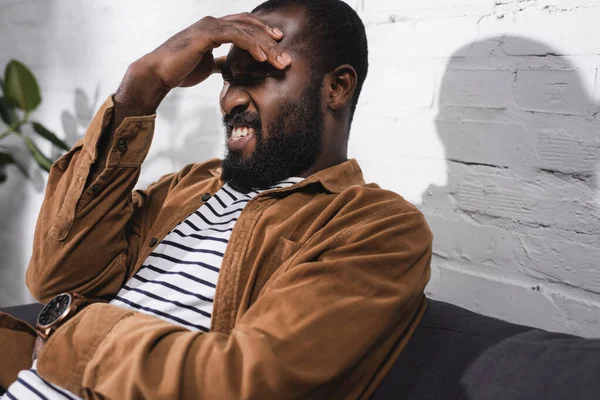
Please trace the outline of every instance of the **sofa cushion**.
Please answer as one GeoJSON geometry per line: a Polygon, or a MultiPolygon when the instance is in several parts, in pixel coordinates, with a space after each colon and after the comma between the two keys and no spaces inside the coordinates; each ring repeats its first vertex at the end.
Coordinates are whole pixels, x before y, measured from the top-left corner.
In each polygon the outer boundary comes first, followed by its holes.
{"type": "Polygon", "coordinates": [[[31,304],[16,306],[0,309],[0,312],[4,312],[13,316],[23,321],[27,322],[30,326],[35,326],[37,321],[37,317],[39,313],[43,307],[44,304],[34,303],[31,304]]]}
{"type": "Polygon", "coordinates": [[[461,382],[464,398],[493,400],[508,399],[522,400],[529,399],[600,399],[600,339],[586,339],[536,330],[532,330],[503,340],[480,355],[462,378],[461,382]]]}
{"type": "Polygon", "coordinates": [[[441,301],[430,300],[422,321],[393,367],[371,399],[376,400],[395,399],[468,400],[483,399],[487,400],[500,399],[597,399],[600,392],[600,340],[588,340],[568,335],[551,333],[481,315],[441,301]],[[576,393],[579,397],[564,397],[565,392],[576,393]],[[562,392],[554,386],[564,385],[562,392]]]}

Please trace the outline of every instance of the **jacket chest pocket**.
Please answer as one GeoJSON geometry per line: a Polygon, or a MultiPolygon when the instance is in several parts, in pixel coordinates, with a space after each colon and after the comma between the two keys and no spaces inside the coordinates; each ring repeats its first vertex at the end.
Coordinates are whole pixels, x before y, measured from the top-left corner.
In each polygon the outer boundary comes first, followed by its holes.
{"type": "Polygon", "coordinates": [[[251,304],[254,302],[268,281],[275,278],[283,273],[286,268],[280,268],[303,246],[301,244],[282,237],[280,237],[271,257],[264,263],[258,271],[254,285],[251,298],[251,304]]]}

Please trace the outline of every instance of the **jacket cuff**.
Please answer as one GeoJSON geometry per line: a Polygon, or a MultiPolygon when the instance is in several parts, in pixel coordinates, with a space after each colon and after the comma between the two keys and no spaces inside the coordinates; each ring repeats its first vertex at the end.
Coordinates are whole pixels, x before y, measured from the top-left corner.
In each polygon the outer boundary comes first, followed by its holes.
{"type": "Polygon", "coordinates": [[[45,379],[54,384],[64,388],[83,398],[83,389],[82,380],[85,369],[89,361],[94,355],[98,347],[106,336],[119,321],[132,315],[133,311],[107,304],[93,304],[87,307],[55,332],[46,343],[39,355],[37,367],[40,375],[45,379]]]}
{"type": "MultiPolygon", "coordinates": [[[[141,165],[149,150],[154,130],[156,114],[144,116],[126,117],[115,131],[115,136],[109,148],[107,166],[116,167],[137,167],[141,165]]],[[[109,134],[107,130],[113,117],[115,103],[111,95],[102,105],[91,122],[82,140],[79,144],[82,144],[84,149],[92,161],[98,160],[98,145],[102,137],[109,134]]]]}
{"type": "Polygon", "coordinates": [[[147,116],[126,117],[116,131],[108,155],[106,167],[115,167],[124,168],[131,167],[136,168],[141,166],[149,151],[153,136],[155,124],[156,114],[147,116]]]}
{"type": "Polygon", "coordinates": [[[34,329],[28,324],[8,314],[0,312],[0,387],[7,389],[10,384],[16,381],[19,372],[30,367],[32,354],[36,337],[34,329]]]}

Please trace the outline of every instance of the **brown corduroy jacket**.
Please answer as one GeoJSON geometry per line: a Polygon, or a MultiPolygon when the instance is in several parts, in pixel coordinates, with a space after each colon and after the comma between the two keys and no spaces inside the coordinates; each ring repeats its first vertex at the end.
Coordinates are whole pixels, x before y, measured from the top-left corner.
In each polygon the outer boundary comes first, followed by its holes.
{"type": "MultiPolygon", "coordinates": [[[[314,174],[294,186],[259,194],[246,205],[233,230],[223,261],[216,291],[210,333],[192,332],[154,317],[109,304],[92,304],[54,333],[40,354],[37,367],[42,377],[87,399],[366,399],[373,393],[409,339],[425,309],[424,287],[429,280],[432,236],[422,214],[399,195],[363,181],[361,170],[354,159],[314,174]]],[[[153,136],[155,116],[127,118],[116,132],[106,166],[93,182],[87,182],[90,169],[98,157],[97,146],[112,118],[113,102],[108,98],[96,116],[83,139],[53,165],[36,229],[33,253],[27,273],[28,286],[35,297],[44,303],[60,292],[75,291],[90,297],[111,298],[138,270],[155,245],[179,223],[203,204],[202,195],[215,193],[222,185],[219,159],[191,165],[150,185],[145,191],[133,191],[153,136]]],[[[33,338],[26,325],[2,315],[0,319],[0,385],[6,387],[30,361],[33,338]]]]}

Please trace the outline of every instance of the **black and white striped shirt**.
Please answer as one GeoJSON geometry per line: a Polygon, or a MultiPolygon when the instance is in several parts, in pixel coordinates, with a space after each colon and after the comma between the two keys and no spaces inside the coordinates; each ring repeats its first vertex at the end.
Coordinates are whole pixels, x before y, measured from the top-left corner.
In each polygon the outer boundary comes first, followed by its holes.
{"type": "MultiPolygon", "coordinates": [[[[232,230],[244,207],[254,196],[263,191],[286,187],[300,182],[303,178],[287,178],[268,189],[241,193],[226,184],[201,207],[178,225],[160,242],[144,263],[140,270],[126,283],[111,302],[112,304],[142,312],[184,327],[190,330],[208,332],[210,327],[215,292],[221,264],[232,230]]],[[[75,395],[43,380],[37,373],[35,362],[31,369],[19,373],[17,381],[10,386],[6,394],[0,400],[11,399],[46,399],[50,400],[78,399],[75,395]]]]}

